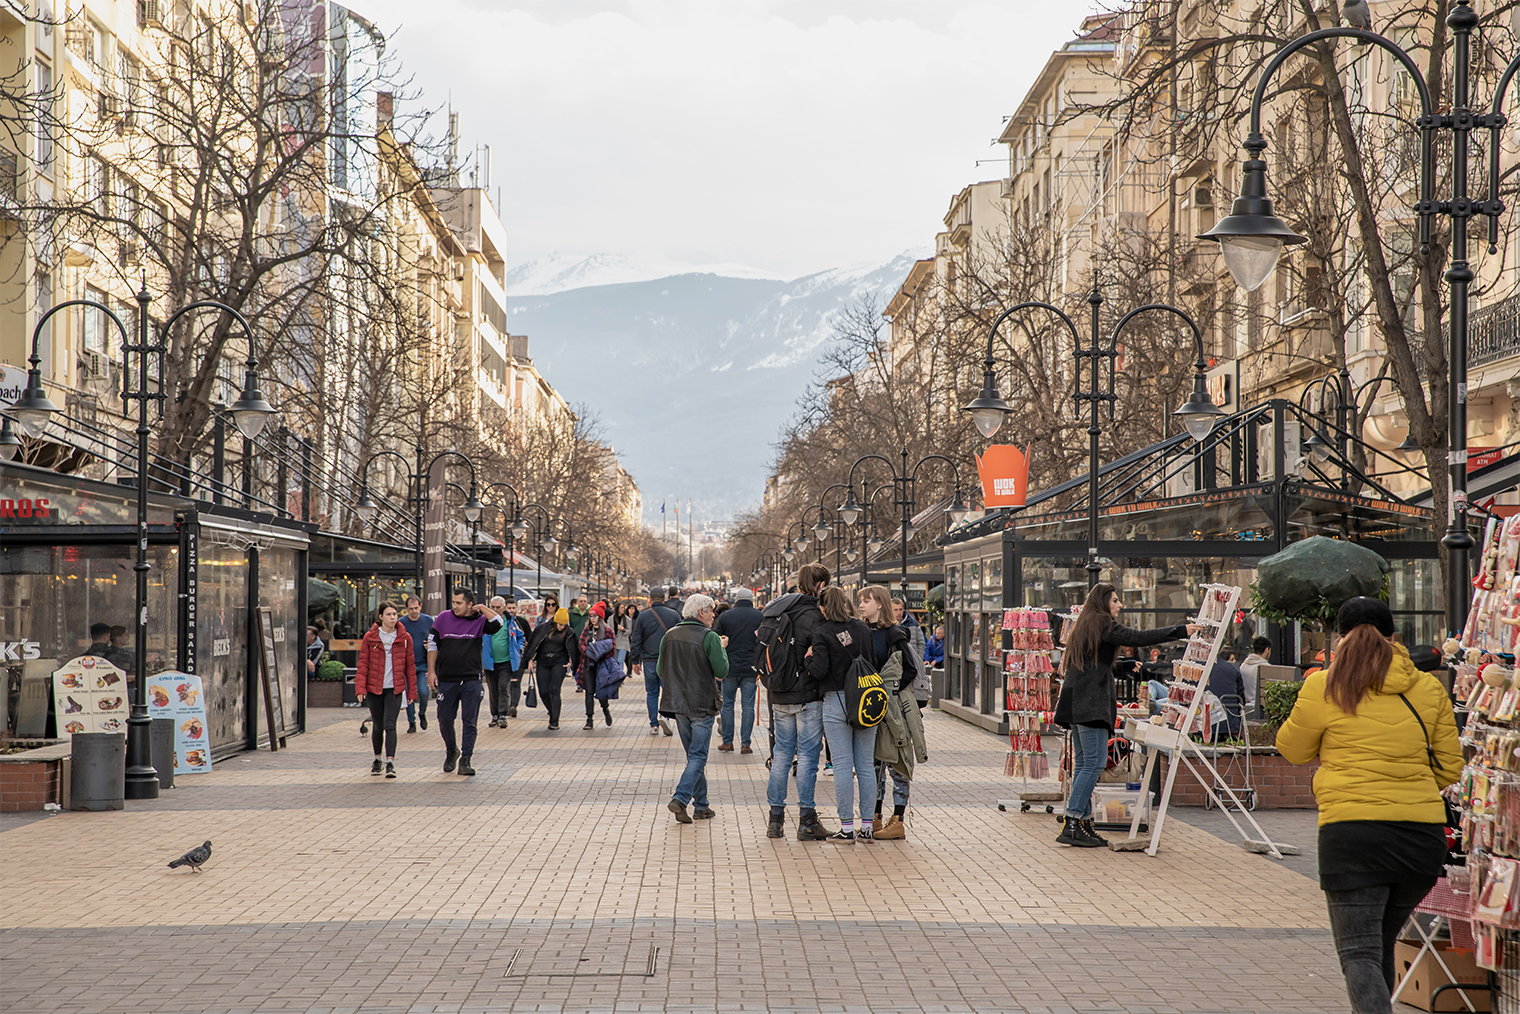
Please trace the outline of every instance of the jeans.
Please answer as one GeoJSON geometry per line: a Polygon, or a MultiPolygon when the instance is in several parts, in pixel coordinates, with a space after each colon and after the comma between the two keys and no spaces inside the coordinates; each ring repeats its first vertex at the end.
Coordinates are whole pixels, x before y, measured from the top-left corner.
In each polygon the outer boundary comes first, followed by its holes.
{"type": "Polygon", "coordinates": [[[540,666],[537,672],[537,684],[541,700],[548,713],[549,725],[557,725],[560,717],[562,696],[562,686],[567,674],[567,668],[564,664],[547,668],[540,666]]]}
{"type": "Polygon", "coordinates": [[[1066,816],[1084,819],[1092,817],[1092,795],[1100,775],[1107,763],[1109,730],[1105,727],[1073,726],[1072,731],[1074,754],[1073,773],[1065,809],[1066,816]]]}
{"type": "Polygon", "coordinates": [[[616,657],[618,665],[624,668],[625,672],[628,672],[627,663],[628,649],[616,649],[616,657]]]}
{"type": "Polygon", "coordinates": [[[662,682],[656,671],[656,661],[646,658],[643,663],[643,668],[649,724],[654,727],[658,721],[658,706],[662,688],[662,682]]]}
{"type": "Polygon", "coordinates": [[[416,663],[416,676],[415,699],[410,694],[405,708],[409,726],[416,723],[416,713],[419,709],[425,718],[429,690],[427,680],[427,665],[425,660],[416,663]]]}
{"type": "Polygon", "coordinates": [[[905,778],[891,765],[883,761],[876,761],[877,794],[875,806],[878,813],[882,812],[885,799],[886,782],[890,771],[894,807],[900,806],[905,807],[909,801],[910,787],[910,780],[905,778]]]}
{"type": "Polygon", "coordinates": [[[383,735],[384,756],[388,759],[394,759],[397,747],[397,720],[400,709],[401,698],[394,689],[385,689],[380,692],[367,694],[365,703],[368,705],[371,717],[371,738],[375,756],[381,756],[383,735]]]}
{"type": "Polygon", "coordinates": [[[675,719],[680,740],[687,759],[686,765],[673,795],[673,800],[682,804],[694,803],[697,809],[709,806],[707,781],[705,770],[715,716],[694,716],[678,714],[675,719]]]}
{"type": "Polygon", "coordinates": [[[484,691],[481,679],[474,678],[458,681],[440,681],[438,685],[437,720],[446,749],[451,756],[456,753],[454,720],[457,713],[462,711],[463,734],[457,749],[458,755],[466,759],[470,758],[477,738],[477,722],[484,691]]]}
{"type": "Polygon", "coordinates": [[[485,676],[487,682],[489,694],[490,714],[493,719],[504,717],[508,711],[511,689],[509,685],[515,672],[509,664],[497,666],[485,676]]]}
{"type": "Polygon", "coordinates": [[[778,710],[773,713],[774,744],[767,792],[768,804],[773,807],[785,807],[792,760],[796,757],[798,801],[802,810],[815,810],[815,790],[823,732],[823,702],[812,702],[801,706],[801,713],[789,714],[778,710]]]}
{"type": "Polygon", "coordinates": [[[836,691],[827,693],[823,703],[822,724],[836,767],[834,783],[837,809],[841,822],[854,820],[855,783],[858,779],[862,820],[869,821],[876,796],[876,782],[874,762],[875,727],[856,729],[848,722],[844,691],[836,691]],[[849,767],[853,764],[855,778],[851,779],[849,767]]]}
{"type": "Polygon", "coordinates": [[[742,695],[742,711],[741,742],[742,746],[749,746],[755,721],[756,678],[753,674],[737,676],[726,676],[722,682],[721,741],[732,746],[734,739],[734,716],[736,695],[742,695]]]}
{"type": "Polygon", "coordinates": [[[1325,892],[1332,930],[1353,1014],[1388,1014],[1391,1010],[1391,992],[1395,983],[1394,949],[1398,934],[1409,916],[1435,883],[1435,878],[1417,878],[1393,884],[1383,884],[1354,890],[1325,892]]]}

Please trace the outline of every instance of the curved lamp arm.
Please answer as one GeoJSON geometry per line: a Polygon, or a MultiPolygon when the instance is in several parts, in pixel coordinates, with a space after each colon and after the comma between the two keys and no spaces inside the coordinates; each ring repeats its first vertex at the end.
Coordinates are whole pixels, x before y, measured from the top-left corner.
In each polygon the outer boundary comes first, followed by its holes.
{"type": "Polygon", "coordinates": [[[1123,316],[1113,331],[1113,343],[1117,348],[1118,339],[1124,328],[1138,315],[1151,311],[1161,311],[1172,314],[1186,323],[1192,334],[1196,355],[1193,389],[1188,398],[1173,414],[1180,417],[1189,435],[1199,444],[1206,439],[1224,412],[1212,402],[1207,390],[1207,375],[1208,363],[1201,332],[1193,318],[1184,310],[1168,304],[1154,303],[1138,307],[1123,316]]]}
{"type": "Polygon", "coordinates": [[[111,308],[94,300],[76,299],[61,303],[51,308],[41,316],[34,328],[27,381],[26,385],[17,401],[5,409],[5,414],[14,419],[25,436],[40,436],[53,413],[60,411],[59,407],[48,398],[42,386],[41,375],[40,338],[44,327],[53,316],[66,309],[76,306],[91,307],[103,311],[117,327],[122,337],[124,347],[131,343],[126,327],[111,308]]]}
{"type": "MultiPolygon", "coordinates": [[[[233,317],[243,329],[248,348],[245,369],[244,389],[240,396],[227,410],[231,413],[240,432],[249,440],[256,438],[262,430],[267,419],[275,410],[260,392],[252,328],[245,316],[235,308],[214,300],[200,300],[181,307],[166,320],[159,330],[159,347],[166,347],[170,330],[177,321],[191,311],[199,309],[216,309],[233,317]]],[[[145,293],[137,298],[146,306],[145,293]]]]}
{"type": "Polygon", "coordinates": [[[971,415],[974,425],[983,437],[990,439],[1000,427],[1012,408],[1001,396],[997,389],[996,378],[996,360],[994,354],[994,341],[999,327],[1013,314],[1032,308],[1045,309],[1056,315],[1068,328],[1078,349],[1082,348],[1080,334],[1073,320],[1059,307],[1045,301],[1025,301],[1010,307],[999,314],[988,333],[987,349],[984,361],[984,380],[983,387],[978,397],[962,408],[971,415]]]}

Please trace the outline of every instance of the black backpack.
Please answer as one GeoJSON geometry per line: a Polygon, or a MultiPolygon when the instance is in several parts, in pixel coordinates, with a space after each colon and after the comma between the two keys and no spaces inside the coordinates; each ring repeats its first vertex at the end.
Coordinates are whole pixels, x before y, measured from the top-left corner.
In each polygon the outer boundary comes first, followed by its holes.
{"type": "Polygon", "coordinates": [[[776,615],[763,617],[757,632],[757,643],[754,668],[768,692],[784,694],[796,693],[801,689],[802,681],[800,670],[805,648],[796,642],[794,623],[789,610],[784,610],[776,615]]]}

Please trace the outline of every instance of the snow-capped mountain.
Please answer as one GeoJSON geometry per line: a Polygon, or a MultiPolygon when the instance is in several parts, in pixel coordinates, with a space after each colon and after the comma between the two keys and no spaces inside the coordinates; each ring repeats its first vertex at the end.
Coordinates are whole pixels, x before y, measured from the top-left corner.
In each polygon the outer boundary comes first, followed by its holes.
{"type": "Polygon", "coordinates": [[[692,265],[656,256],[634,257],[616,254],[596,254],[588,256],[553,253],[520,264],[507,271],[505,290],[510,295],[548,295],[578,288],[646,281],[688,273],[710,273],[732,278],[760,278],[776,280],[774,275],[739,264],[692,265]]]}
{"type": "MultiPolygon", "coordinates": [[[[907,252],[882,265],[834,269],[790,281],[728,277],[718,273],[687,273],[650,280],[565,289],[509,299],[509,330],[529,336],[532,359],[572,404],[584,404],[601,417],[608,438],[641,486],[647,519],[658,524],[660,501],[693,498],[699,519],[723,517],[760,501],[775,438],[818,368],[819,359],[840,314],[866,294],[875,294],[883,305],[909,271],[918,252],[907,252]]],[[[548,272],[521,276],[540,285],[551,284],[548,272]]]]}

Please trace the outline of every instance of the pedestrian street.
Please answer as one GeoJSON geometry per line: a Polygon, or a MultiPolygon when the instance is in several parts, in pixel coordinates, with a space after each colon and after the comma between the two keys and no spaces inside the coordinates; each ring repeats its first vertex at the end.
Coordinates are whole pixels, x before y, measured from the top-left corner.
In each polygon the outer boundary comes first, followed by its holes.
{"type": "MultiPolygon", "coordinates": [[[[436,731],[401,737],[398,780],[372,779],[357,710],[314,709],[311,733],[291,738],[287,752],[237,755],[124,812],[7,815],[0,824],[7,879],[0,1003],[11,1014],[71,1012],[868,1011],[1319,1011],[1341,1009],[1346,1000],[1311,863],[1292,870],[1177,819],[1158,857],[1055,847],[1053,817],[996,809],[1016,784],[1001,774],[1005,740],[933,711],[927,715],[931,760],[919,768],[906,841],[848,845],[795,842],[795,808],[788,809],[786,839],[765,838],[763,724],[755,729],[756,754],[713,753],[709,767],[716,818],[679,826],[664,806],[682,764],[678,739],[646,735],[641,698],[614,702],[614,726],[549,732],[529,716],[481,733],[474,779],[443,774],[436,731]],[[207,838],[215,853],[201,874],[164,865],[207,838]]],[[[831,778],[819,778],[819,810],[833,827],[831,778]]]]}

